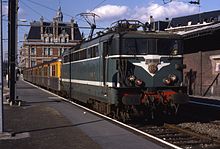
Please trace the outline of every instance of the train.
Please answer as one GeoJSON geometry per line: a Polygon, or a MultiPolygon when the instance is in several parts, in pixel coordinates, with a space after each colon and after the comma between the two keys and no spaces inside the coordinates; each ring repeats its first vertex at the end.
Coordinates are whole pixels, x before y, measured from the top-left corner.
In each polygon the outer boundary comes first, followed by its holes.
{"type": "Polygon", "coordinates": [[[181,36],[176,34],[161,31],[159,32],[147,30],[144,24],[136,20],[119,20],[110,28],[104,32],[100,32],[94,37],[88,40],[84,40],[79,44],[69,49],[65,50],[61,58],[29,68],[24,70],[24,79],[28,81],[59,93],[69,99],[78,101],[97,111],[115,118],[125,121],[137,116],[143,117],[147,119],[154,118],[160,115],[176,115],[179,105],[184,104],[188,102],[187,89],[183,82],[183,69],[186,67],[183,63],[183,42],[181,36]]]}

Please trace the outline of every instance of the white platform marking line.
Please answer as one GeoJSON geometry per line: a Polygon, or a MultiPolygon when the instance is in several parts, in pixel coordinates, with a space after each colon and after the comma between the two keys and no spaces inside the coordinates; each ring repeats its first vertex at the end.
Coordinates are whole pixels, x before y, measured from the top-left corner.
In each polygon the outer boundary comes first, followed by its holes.
{"type": "Polygon", "coordinates": [[[70,103],[74,105],[90,112],[100,116],[114,122],[123,126],[137,132],[142,134],[150,138],[162,143],[167,145],[175,149],[182,149],[182,148],[170,143],[163,140],[152,135],[145,132],[139,130],[135,128],[125,124],[121,122],[114,119],[108,117],[92,110],[82,106],[74,102],[60,96],[50,92],[46,90],[35,85],[25,81],[23,81],[37,88],[41,89],[41,90],[46,92],[50,94],[58,97],[64,100],[65,101],[70,103]]]}
{"type": "Polygon", "coordinates": [[[188,101],[191,103],[196,104],[203,105],[207,106],[220,108],[220,105],[211,104],[207,103],[203,103],[194,101],[188,101]]]}

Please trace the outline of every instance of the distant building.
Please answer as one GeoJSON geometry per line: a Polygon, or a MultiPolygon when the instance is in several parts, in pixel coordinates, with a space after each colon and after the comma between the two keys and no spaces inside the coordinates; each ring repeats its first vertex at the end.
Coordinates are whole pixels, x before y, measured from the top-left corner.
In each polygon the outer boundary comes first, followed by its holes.
{"type": "Polygon", "coordinates": [[[198,14],[188,16],[175,18],[171,20],[170,25],[168,29],[165,30],[177,33],[183,36],[184,42],[184,62],[188,67],[184,70],[185,76],[185,82],[188,86],[188,93],[193,95],[210,96],[220,96],[220,74],[219,76],[220,70],[220,41],[219,43],[220,35],[220,11],[213,11],[209,12],[205,12],[200,14],[198,14]]]}
{"type": "Polygon", "coordinates": [[[49,61],[62,55],[62,54],[64,50],[76,45],[76,44],[80,42],[81,38],[81,34],[79,30],[78,25],[74,20],[70,20],[70,22],[63,22],[63,14],[61,10],[61,8],[59,8],[52,22],[45,21],[43,17],[40,18],[40,21],[34,21],[30,23],[31,27],[30,28],[29,33],[24,36],[24,41],[22,47],[20,48],[19,59],[19,67],[24,68],[26,68],[31,67],[44,62],[49,61]]]}
{"type": "Polygon", "coordinates": [[[183,31],[183,32],[191,30],[205,26],[207,26],[216,22],[219,22],[220,20],[220,10],[215,10],[217,11],[213,11],[201,13],[187,16],[180,17],[174,18],[170,21],[168,28],[167,27],[166,31],[176,32],[180,32],[183,31]]]}

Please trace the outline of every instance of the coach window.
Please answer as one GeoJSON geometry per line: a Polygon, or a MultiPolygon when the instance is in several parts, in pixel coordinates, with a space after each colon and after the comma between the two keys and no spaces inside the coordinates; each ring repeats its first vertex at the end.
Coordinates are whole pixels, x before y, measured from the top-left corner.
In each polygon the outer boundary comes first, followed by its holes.
{"type": "Polygon", "coordinates": [[[73,54],[72,57],[74,61],[77,61],[79,58],[79,53],[77,52],[73,54]]]}
{"type": "Polygon", "coordinates": [[[75,54],[76,60],[79,60],[79,54],[81,53],[77,52],[75,54]]]}
{"type": "Polygon", "coordinates": [[[39,76],[42,76],[43,73],[42,72],[43,70],[40,66],[39,71],[39,76]]]}
{"type": "Polygon", "coordinates": [[[95,57],[99,56],[98,46],[93,47],[95,48],[95,57]]]}
{"type": "Polygon", "coordinates": [[[87,50],[87,58],[91,58],[92,56],[92,50],[93,49],[89,48],[87,50]]]}
{"type": "Polygon", "coordinates": [[[98,52],[98,48],[99,47],[95,46],[91,48],[91,52],[92,50],[91,55],[93,57],[97,57],[99,55],[98,52]]]}
{"type": "Polygon", "coordinates": [[[69,62],[69,57],[70,56],[66,55],[64,57],[64,63],[69,62]]]}
{"type": "Polygon", "coordinates": [[[92,58],[95,57],[95,50],[93,46],[91,49],[91,56],[92,58]]]}
{"type": "Polygon", "coordinates": [[[81,53],[81,59],[86,59],[87,55],[86,50],[82,50],[81,53]]]}
{"type": "Polygon", "coordinates": [[[103,45],[103,56],[106,56],[108,52],[108,46],[109,48],[108,43],[109,42],[104,42],[103,45]]]}
{"type": "Polygon", "coordinates": [[[47,73],[47,67],[44,67],[44,76],[45,76],[49,75],[47,73]]]}
{"type": "Polygon", "coordinates": [[[56,71],[55,70],[55,65],[53,65],[52,68],[52,76],[55,76],[56,71]]]}
{"type": "Polygon", "coordinates": [[[70,56],[71,62],[74,61],[74,54],[73,52],[70,56]]]}

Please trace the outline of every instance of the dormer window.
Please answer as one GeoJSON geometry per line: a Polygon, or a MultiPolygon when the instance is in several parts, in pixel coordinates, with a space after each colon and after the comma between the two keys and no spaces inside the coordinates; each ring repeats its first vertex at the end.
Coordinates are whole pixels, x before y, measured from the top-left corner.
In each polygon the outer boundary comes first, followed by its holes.
{"type": "Polygon", "coordinates": [[[49,42],[49,37],[46,37],[45,42],[49,42]]]}
{"type": "Polygon", "coordinates": [[[65,41],[65,37],[62,37],[61,40],[62,43],[66,42],[65,41]]]}
{"type": "Polygon", "coordinates": [[[205,19],[203,20],[203,24],[208,23],[208,21],[209,20],[205,19]]]}
{"type": "Polygon", "coordinates": [[[192,21],[189,21],[188,24],[188,26],[192,25],[192,21]]]}

